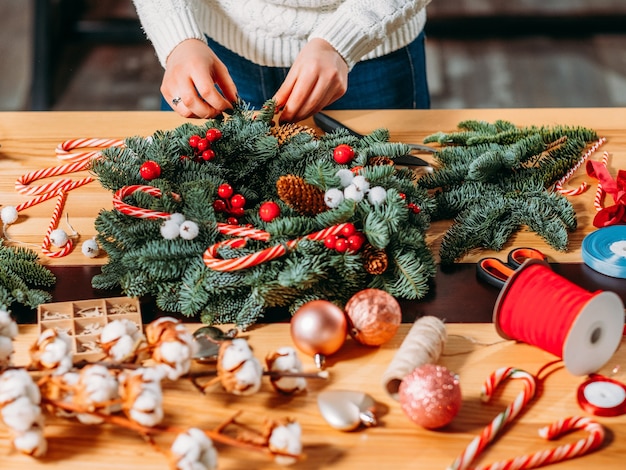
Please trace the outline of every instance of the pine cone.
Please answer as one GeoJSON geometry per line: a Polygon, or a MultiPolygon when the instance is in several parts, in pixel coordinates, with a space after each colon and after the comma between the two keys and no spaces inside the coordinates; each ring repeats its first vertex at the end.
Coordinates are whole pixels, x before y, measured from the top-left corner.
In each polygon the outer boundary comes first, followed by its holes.
{"type": "Polygon", "coordinates": [[[271,135],[276,137],[279,145],[282,145],[290,139],[296,135],[303,132],[307,133],[314,137],[317,137],[316,133],[314,129],[309,127],[293,123],[287,123],[271,127],[270,131],[271,135]]]}
{"type": "Polygon", "coordinates": [[[393,165],[393,160],[388,157],[384,156],[374,156],[376,157],[369,158],[367,162],[368,167],[369,166],[378,166],[389,165],[393,165]]]}
{"type": "Polygon", "coordinates": [[[285,175],[278,178],[276,185],[278,194],[281,200],[301,214],[312,216],[328,210],[324,200],[324,192],[320,189],[308,183],[301,177],[293,175],[285,175]]]}
{"type": "Polygon", "coordinates": [[[388,258],[385,250],[376,248],[368,243],[364,249],[362,254],[365,271],[374,275],[379,275],[385,272],[388,267],[388,258]]]}

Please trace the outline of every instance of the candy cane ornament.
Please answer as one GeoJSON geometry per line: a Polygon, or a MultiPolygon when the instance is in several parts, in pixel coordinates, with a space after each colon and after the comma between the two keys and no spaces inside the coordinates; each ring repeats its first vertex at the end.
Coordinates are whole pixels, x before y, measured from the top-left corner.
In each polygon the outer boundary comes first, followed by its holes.
{"type": "Polygon", "coordinates": [[[588,184],[586,182],[582,182],[577,188],[569,189],[564,189],[563,186],[573,175],[589,158],[594,153],[606,142],[606,138],[602,137],[591,146],[580,159],[555,185],[555,190],[564,195],[568,196],[572,196],[581,194],[588,188],[588,184]]]}
{"type": "MultiPolygon", "coordinates": [[[[603,188],[602,183],[598,181],[596,193],[594,199],[594,207],[598,213],[600,211],[603,209],[603,203],[605,195],[605,192],[603,188]]],[[[609,154],[605,151],[602,158],[601,162],[606,169],[608,164],[609,154]]]]}
{"type": "Polygon", "coordinates": [[[503,367],[493,372],[484,383],[481,393],[481,397],[483,401],[488,402],[491,398],[496,388],[508,378],[515,379],[521,379],[524,385],[523,391],[519,393],[513,402],[502,412],[495,417],[489,425],[484,428],[480,435],[473,439],[466,448],[446,470],[463,470],[468,469],[477,456],[484,450],[507,425],[512,422],[534,397],[536,392],[536,382],[533,375],[523,370],[511,367],[503,367]]]}
{"type": "Polygon", "coordinates": [[[540,437],[549,440],[553,440],[567,433],[582,429],[587,432],[587,436],[571,443],[506,460],[496,462],[486,465],[477,466],[472,470],[526,470],[536,468],[582,456],[591,452],[601,446],[605,437],[605,432],[602,425],[588,417],[569,417],[553,423],[539,430],[540,437]]]}

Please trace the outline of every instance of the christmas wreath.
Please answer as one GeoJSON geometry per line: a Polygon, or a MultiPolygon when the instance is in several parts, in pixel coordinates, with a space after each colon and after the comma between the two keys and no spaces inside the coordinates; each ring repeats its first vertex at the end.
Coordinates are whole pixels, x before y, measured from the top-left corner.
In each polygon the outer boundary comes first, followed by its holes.
{"type": "Polygon", "coordinates": [[[410,151],[405,144],[390,143],[388,131],[380,129],[361,139],[341,131],[318,136],[309,128],[292,124],[276,124],[274,102],[268,102],[260,112],[252,112],[244,105],[237,105],[231,114],[196,125],[188,123],[172,130],[155,132],[152,136],[127,138],[123,147],[109,147],[90,165],[103,187],[113,192],[113,209],[100,212],[96,220],[97,240],[108,256],[108,262],[91,282],[96,289],[120,288],[129,296],[152,296],[161,310],[196,317],[208,324],[232,322],[244,327],[256,322],[271,307],[287,308],[292,313],[309,300],[326,299],[343,306],[354,293],[367,287],[381,289],[399,298],[422,299],[436,270],[434,259],[424,240],[434,203],[427,190],[416,185],[414,172],[394,166],[393,159],[410,151]]]}

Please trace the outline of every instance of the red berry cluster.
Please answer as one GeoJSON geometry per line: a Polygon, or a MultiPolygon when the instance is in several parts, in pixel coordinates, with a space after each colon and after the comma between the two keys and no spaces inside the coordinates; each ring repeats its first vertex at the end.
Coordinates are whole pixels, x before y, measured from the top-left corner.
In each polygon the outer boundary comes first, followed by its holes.
{"type": "Polygon", "coordinates": [[[194,151],[194,161],[210,161],[216,156],[215,152],[211,147],[211,145],[222,137],[222,132],[216,128],[211,128],[206,131],[204,138],[197,134],[195,134],[190,137],[188,142],[194,151]]]}
{"type": "Polygon", "coordinates": [[[213,207],[216,212],[225,213],[229,215],[227,222],[232,225],[235,225],[239,223],[238,218],[244,215],[244,207],[246,203],[246,199],[243,195],[234,193],[234,189],[227,182],[218,186],[218,195],[220,199],[216,199],[213,203],[213,207]]]}
{"type": "Polygon", "coordinates": [[[156,162],[152,160],[146,160],[141,166],[139,171],[142,178],[149,181],[153,180],[160,177],[161,173],[161,169],[160,165],[156,162]]]}
{"type": "MultiPolygon", "coordinates": [[[[407,207],[415,214],[419,214],[421,212],[421,208],[414,203],[410,202],[411,203],[407,203],[407,207]]],[[[400,195],[402,199],[406,199],[406,195],[404,193],[400,193],[400,195]]]]}
{"type": "Polygon", "coordinates": [[[329,249],[333,249],[341,253],[348,251],[353,252],[358,252],[362,247],[366,240],[365,235],[361,232],[357,231],[355,227],[352,223],[347,223],[341,230],[339,234],[335,235],[330,235],[325,238],[324,241],[325,246],[329,249]]]}

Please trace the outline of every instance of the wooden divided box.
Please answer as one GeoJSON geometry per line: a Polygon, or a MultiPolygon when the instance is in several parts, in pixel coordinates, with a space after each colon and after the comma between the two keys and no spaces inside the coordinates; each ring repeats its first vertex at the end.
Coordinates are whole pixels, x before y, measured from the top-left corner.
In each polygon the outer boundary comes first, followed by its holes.
{"type": "Polygon", "coordinates": [[[127,297],[95,299],[41,304],[38,308],[38,319],[39,333],[50,328],[66,332],[72,340],[74,357],[75,361],[86,360],[97,360],[103,358],[99,343],[99,337],[103,327],[109,322],[120,319],[126,319],[135,323],[141,332],[143,330],[139,300],[127,297]]]}

